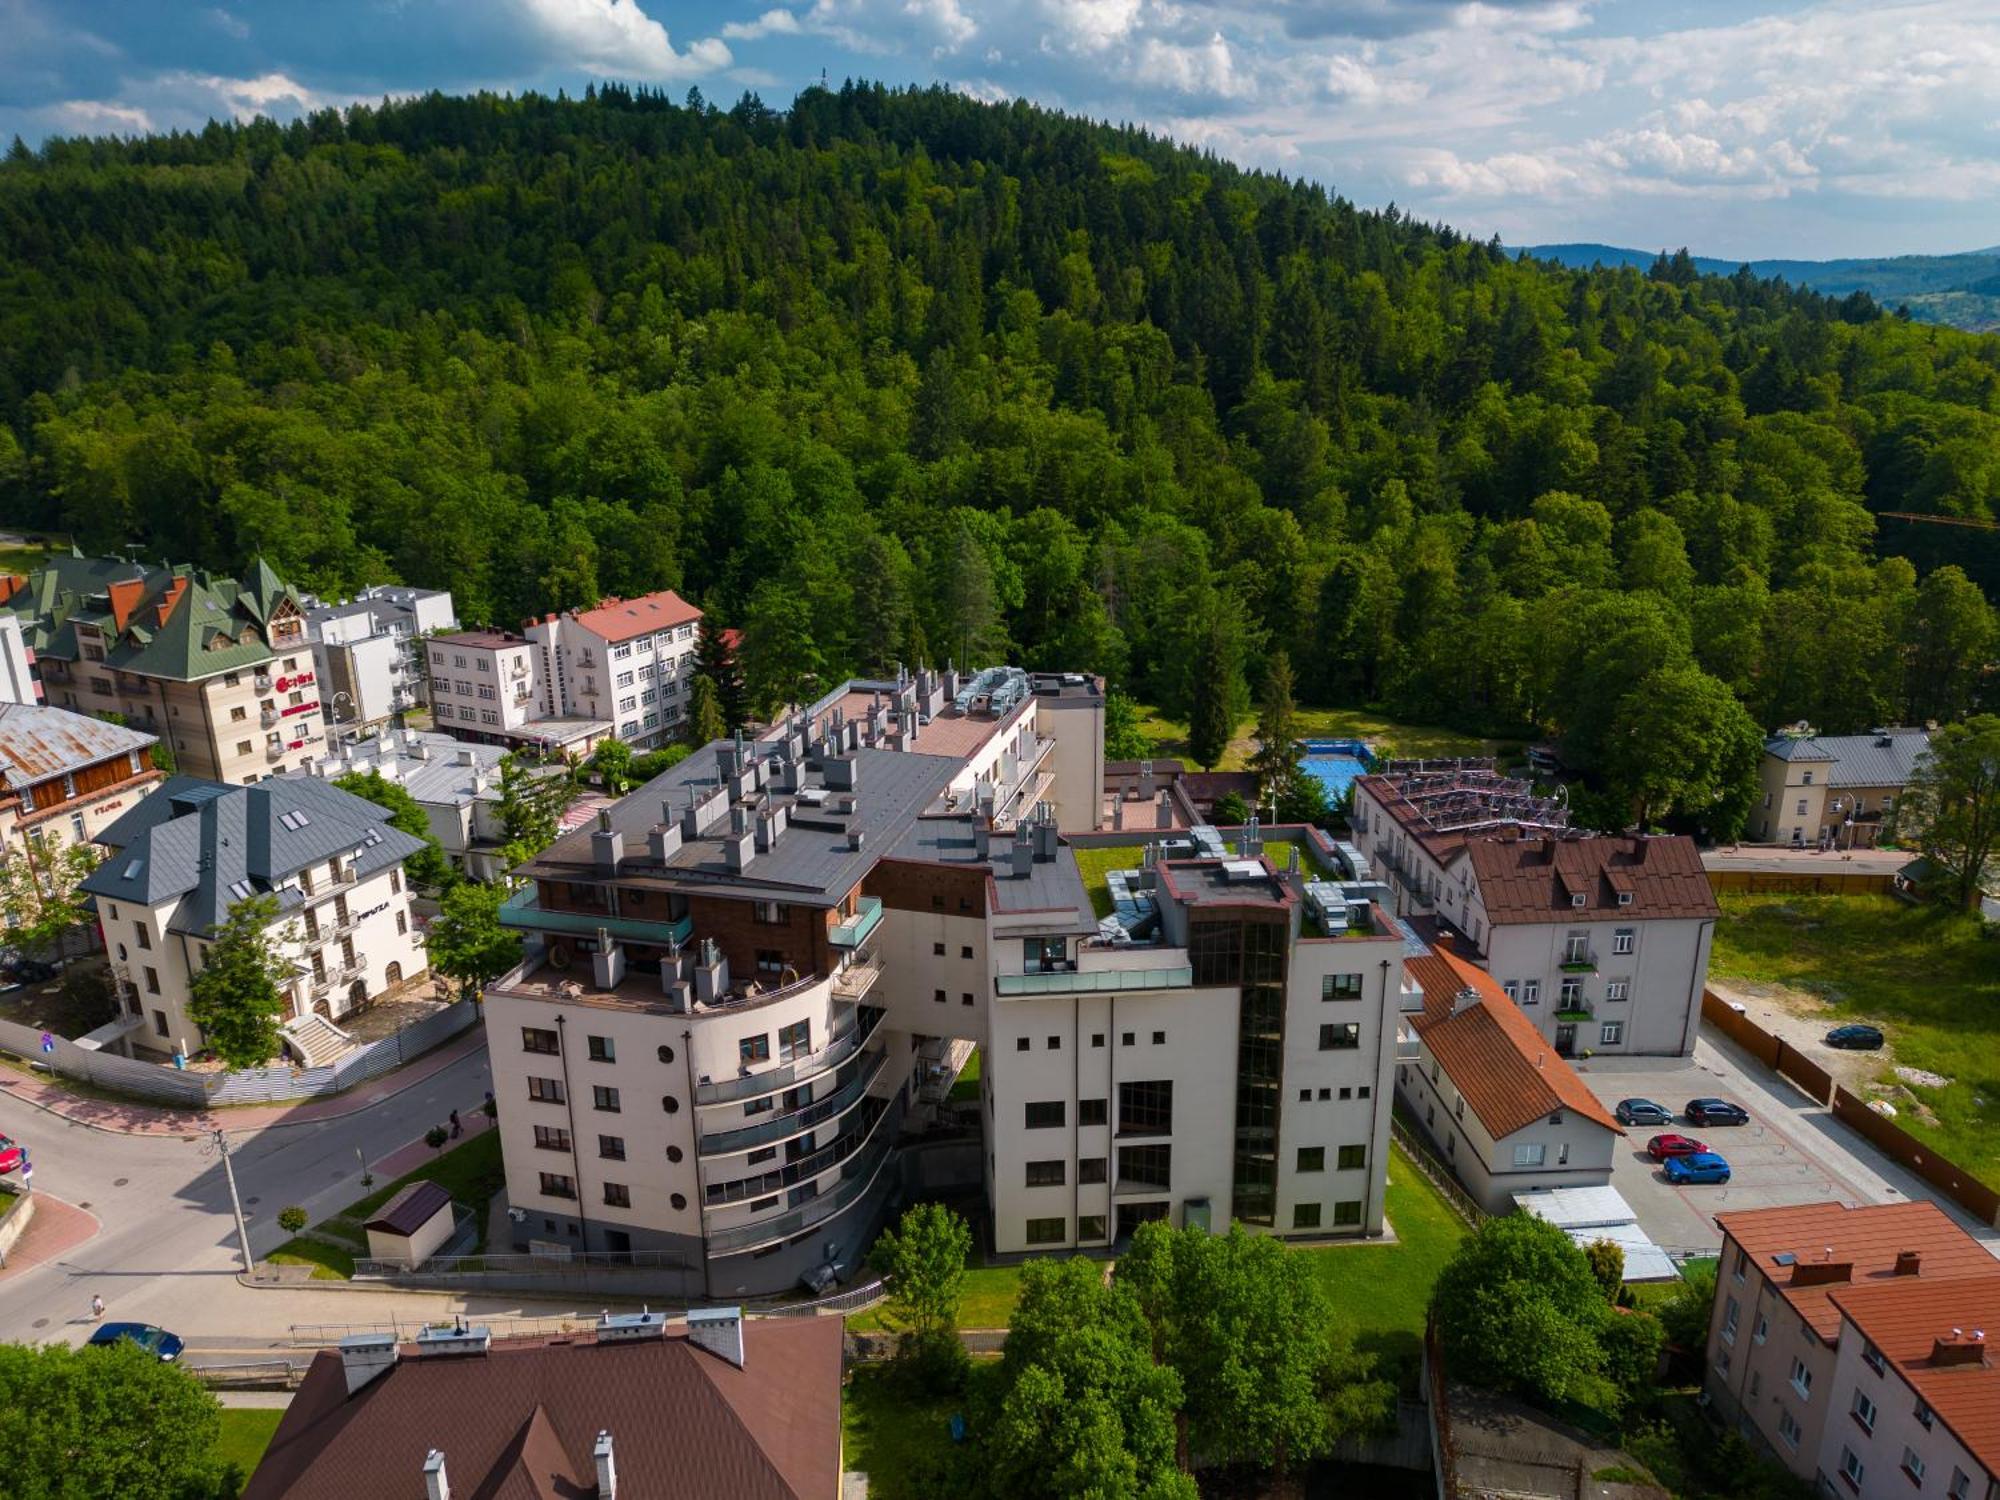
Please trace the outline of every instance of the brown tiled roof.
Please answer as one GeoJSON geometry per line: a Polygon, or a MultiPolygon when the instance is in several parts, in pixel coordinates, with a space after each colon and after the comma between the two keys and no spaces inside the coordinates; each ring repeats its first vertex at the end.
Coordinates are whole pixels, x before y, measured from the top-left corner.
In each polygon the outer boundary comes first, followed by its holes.
{"type": "Polygon", "coordinates": [[[579,612],[573,617],[578,624],[603,640],[616,642],[700,620],[703,612],[672,590],[663,590],[629,600],[608,597],[595,609],[579,612]]]}
{"type": "Polygon", "coordinates": [[[1414,1024],[1425,1046],[1443,1067],[1491,1137],[1498,1140],[1564,1108],[1622,1135],[1614,1117],[1488,973],[1441,946],[1422,956],[1406,959],[1406,971],[1423,991],[1424,1012],[1414,1024]],[[1479,997],[1453,1014],[1454,996],[1470,987],[1479,997]]]}
{"type": "Polygon", "coordinates": [[[451,1201],[449,1191],[434,1182],[423,1180],[408,1185],[389,1200],[376,1215],[364,1223],[364,1228],[407,1236],[415,1233],[441,1209],[448,1207],[451,1201]]]}
{"type": "Polygon", "coordinates": [[[1933,1282],[1927,1277],[1901,1279],[1900,1283],[1834,1288],[1831,1299],[1988,1471],[2000,1470],[2000,1273],[1975,1278],[1933,1282]],[[1985,1332],[1983,1344],[1972,1341],[1974,1330],[1985,1332]]]}
{"type": "Polygon", "coordinates": [[[366,1496],[421,1495],[424,1458],[432,1447],[442,1451],[453,1494],[483,1500],[544,1500],[595,1494],[593,1445],[600,1430],[612,1435],[621,1493],[653,1500],[825,1500],[839,1490],[841,1325],[839,1318],[745,1320],[743,1369],[678,1336],[632,1343],[496,1343],[486,1355],[416,1358],[406,1349],[398,1363],[350,1397],[339,1354],[327,1350],[316,1356],[245,1493],[245,1500],[348,1500],[366,1496]]]}
{"type": "Polygon", "coordinates": [[[1685,836],[1630,837],[1598,836],[1562,839],[1478,839],[1465,848],[1488,919],[1492,925],[1643,918],[1714,918],[1718,909],[1694,842],[1685,836]],[[1630,893],[1630,904],[1619,905],[1619,894],[1630,893]],[[1585,898],[1580,907],[1571,898],[1579,893],[1585,898]]]}
{"type": "Polygon", "coordinates": [[[1910,1292],[1936,1281],[1994,1274],[1996,1259],[1931,1201],[1852,1207],[1832,1202],[1718,1214],[1715,1220],[1829,1346],[1838,1338],[1839,1318],[1830,1296],[1873,1284],[1910,1292]],[[1915,1276],[1896,1276],[1897,1256],[1906,1251],[1918,1252],[1919,1266],[1915,1276]],[[1780,1265],[1774,1256],[1795,1256],[1795,1264],[1780,1265]],[[1846,1272],[1815,1270],[1814,1266],[1847,1267],[1846,1272]]]}

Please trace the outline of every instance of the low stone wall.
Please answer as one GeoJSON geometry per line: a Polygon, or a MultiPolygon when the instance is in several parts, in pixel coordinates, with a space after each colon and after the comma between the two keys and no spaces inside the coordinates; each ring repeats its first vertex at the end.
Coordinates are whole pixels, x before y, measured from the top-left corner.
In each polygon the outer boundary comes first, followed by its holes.
{"type": "Polygon", "coordinates": [[[34,1216],[35,1206],[33,1194],[7,1194],[0,1198],[5,1205],[4,1217],[0,1217],[0,1267],[5,1267],[12,1251],[28,1227],[34,1216]]]}

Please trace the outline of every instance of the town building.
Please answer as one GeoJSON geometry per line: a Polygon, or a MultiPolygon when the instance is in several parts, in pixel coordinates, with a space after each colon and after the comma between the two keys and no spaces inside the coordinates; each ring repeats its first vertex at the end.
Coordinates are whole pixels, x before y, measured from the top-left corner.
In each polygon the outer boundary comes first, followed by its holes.
{"type": "Polygon", "coordinates": [[[324,715],[334,734],[344,738],[369,733],[428,701],[421,641],[426,637],[458,628],[450,592],[390,585],[367,588],[350,601],[311,605],[307,610],[307,628],[321,686],[324,715]]]}
{"type": "Polygon", "coordinates": [[[835,1500],[841,1490],[841,1320],[837,1318],[743,1318],[740,1307],[698,1309],[672,1328],[661,1313],[603,1314],[592,1335],[546,1340],[495,1340],[484,1326],[427,1327],[406,1345],[387,1335],[358,1334],[315,1356],[244,1493],[245,1500],[350,1500],[357,1496],[527,1500],[835,1500]]]}
{"type": "Polygon", "coordinates": [[[487,988],[484,1005],[510,1203],[520,1214],[519,1245],[641,1252],[688,1269],[690,1290],[769,1292],[862,1255],[900,1180],[891,1149],[901,1124],[920,1115],[935,1065],[965,1043],[982,1045],[983,1172],[991,1206],[990,1242],[1000,1253],[1112,1245],[1149,1217],[1316,1236],[1379,1234],[1405,933],[1312,833],[1266,844],[1253,829],[1233,849],[1206,827],[1148,847],[1145,835],[1093,834],[1120,867],[1093,893],[1055,809],[1103,805],[1098,775],[1071,789],[1062,780],[1101,745],[1102,685],[1087,678],[984,674],[845,685],[762,740],[706,746],[534,860],[501,920],[530,935],[526,961],[487,988]]]}
{"type": "Polygon", "coordinates": [[[423,845],[389,824],[382,808],[311,777],[285,777],[241,788],[175,775],[96,835],[111,854],[79,887],[96,898],[99,924],[126,1011],[145,1020],[139,1038],[154,1050],[190,1056],[203,1046],[201,1031],[187,1015],[190,985],[211,935],[240,901],[273,896],[279,909],[267,932],[273,951],[290,962],[291,976],[281,987],[287,999],[287,1034],[303,1055],[324,1031],[312,1018],[331,1022],[423,975],[426,956],[411,911],[401,862],[423,845]]]}
{"type": "Polygon", "coordinates": [[[463,742],[445,734],[390,728],[369,739],[337,745],[310,773],[333,782],[350,774],[376,773],[406,789],[425,813],[432,833],[455,868],[475,879],[488,882],[503,879],[508,871],[500,855],[507,838],[500,817],[500,764],[506,752],[496,746],[463,742]]]}
{"type": "Polygon", "coordinates": [[[19,704],[36,704],[44,701],[44,690],[33,670],[33,654],[26,645],[21,618],[13,614],[0,612],[0,702],[19,704]]]}
{"type": "MultiPolygon", "coordinates": [[[[1901,1359],[1911,1352],[1907,1338],[1889,1331],[1903,1306],[1920,1316],[1953,1300],[1954,1288],[1987,1287],[1996,1275],[1995,1257],[1932,1202],[1916,1201],[1855,1207],[1832,1202],[1717,1214],[1723,1237],[1704,1388],[1722,1416],[1802,1478],[1832,1480],[1842,1447],[1855,1439],[1852,1392],[1860,1384],[1852,1369],[1845,1303],[1854,1301],[1856,1319],[1870,1329],[1851,1348],[1859,1354],[1895,1346],[1901,1359]]],[[[1962,1321],[1978,1311],[1976,1293],[1964,1298],[1938,1332],[1981,1325],[1962,1321]]],[[[1890,1493],[1894,1463],[1876,1467],[1877,1487],[1861,1493],[1890,1493]]],[[[1932,1477],[1942,1494],[1949,1467],[1940,1463],[1932,1477]]],[[[2000,1400],[2000,1382],[1987,1387],[2000,1400]]],[[[1984,1483],[1971,1494],[1987,1497],[1984,1483]]]]}
{"type": "Polygon", "coordinates": [[[512,749],[582,758],[616,728],[608,718],[572,715],[559,709],[555,686],[545,667],[546,654],[539,644],[508,632],[481,629],[432,636],[425,643],[433,727],[460,739],[512,749]]]}
{"type": "Polygon", "coordinates": [[[30,576],[0,575],[0,605],[18,619],[47,705],[98,716],[115,715],[167,743],[180,770],[194,776],[243,786],[308,764],[326,750],[317,673],[298,596],[260,559],[242,580],[222,577],[184,566],[158,567],[76,554],[51,558],[30,576]]]}
{"type": "Polygon", "coordinates": [[[1548,1189],[1603,1186],[1610,1181],[1614,1152],[1624,1132],[1610,1112],[1490,974],[1459,955],[1448,940],[1406,959],[1405,971],[1421,994],[1421,1010],[1409,1018],[1396,1070],[1396,1094],[1475,1201],[1488,1214],[1511,1212],[1516,1194],[1548,1189]]]}
{"type": "Polygon", "coordinates": [[[594,609],[551,614],[524,627],[524,635],[539,648],[542,679],[550,715],[611,722],[615,736],[641,750],[655,749],[677,737],[685,714],[686,690],[695,668],[696,639],[702,611],[669,589],[626,600],[610,596],[594,609]]]}
{"type": "Polygon", "coordinates": [[[1528,783],[1498,776],[1485,761],[1391,768],[1355,780],[1353,842],[1394,893],[1397,910],[1458,939],[1460,952],[1490,972],[1561,1057],[1603,1052],[1639,1055],[1688,1055],[1693,1048],[1718,909],[1694,843],[1684,836],[1606,835],[1572,831],[1562,804],[1535,796],[1528,783]]]}
{"type": "Polygon", "coordinates": [[[1821,736],[1800,722],[1767,739],[1760,765],[1761,799],[1751,818],[1752,836],[1759,842],[1837,848],[1872,847],[1891,824],[1917,764],[1929,750],[1930,727],[1877,728],[1859,735],[1821,736]]]}
{"type": "Polygon", "coordinates": [[[165,778],[151,763],[154,735],[61,709],[0,702],[0,857],[37,856],[30,837],[54,847],[92,841],[165,778]]]}

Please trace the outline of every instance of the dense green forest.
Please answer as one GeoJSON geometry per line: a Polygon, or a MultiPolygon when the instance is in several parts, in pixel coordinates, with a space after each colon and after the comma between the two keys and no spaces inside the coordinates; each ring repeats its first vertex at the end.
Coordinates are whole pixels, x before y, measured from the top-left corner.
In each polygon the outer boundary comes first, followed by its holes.
{"type": "Polygon", "coordinates": [[[1651,269],[1566,270],[1130,131],[946,91],[808,90],[785,112],[602,88],[583,100],[441,97],[130,141],[54,141],[0,164],[0,519],[226,569],[260,550],[297,583],[333,594],[385,578],[452,588],[464,618],[512,625],[531,613],[671,584],[749,635],[748,658],[809,678],[904,658],[1095,668],[1180,717],[1202,681],[1247,704],[1270,651],[1288,650],[1309,702],[1362,703],[1495,734],[1552,733],[1617,793],[1728,829],[1758,728],[1805,717],[1828,731],[1962,713],[1979,698],[1994,628],[1987,599],[1957,566],[1918,570],[1875,545],[1877,510],[1989,519],[2000,509],[2000,341],[1885,317],[1864,294],[1840,300],[1667,259],[1651,269]],[[1663,760],[1677,781],[1639,784],[1663,760]]]}

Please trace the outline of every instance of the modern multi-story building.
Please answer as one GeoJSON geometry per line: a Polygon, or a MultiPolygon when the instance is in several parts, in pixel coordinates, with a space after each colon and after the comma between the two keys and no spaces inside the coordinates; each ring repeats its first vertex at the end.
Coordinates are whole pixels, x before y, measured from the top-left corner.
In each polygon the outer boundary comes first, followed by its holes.
{"type": "Polygon", "coordinates": [[[153,1049],[188,1055],[202,1047],[201,1031],[186,1014],[191,982],[213,931],[239,902],[265,894],[276,899],[278,911],[268,930],[274,951],[290,961],[288,1030],[306,1051],[316,1018],[335,1020],[424,972],[423,942],[411,918],[401,862],[423,845],[388,824],[382,808],[308,776],[267,779],[247,789],[176,775],[96,836],[112,854],[80,886],[96,899],[100,927],[128,1013],[147,1017],[143,1033],[153,1049]]]}
{"type": "Polygon", "coordinates": [[[1752,816],[1752,834],[1759,842],[1848,848],[1873,846],[1891,821],[1919,762],[1928,751],[1931,729],[1916,727],[1877,728],[1860,735],[1821,736],[1805,723],[1792,725],[1767,740],[1760,766],[1761,802],[1752,816]]]}
{"type": "MultiPolygon", "coordinates": [[[[1853,1393],[1861,1388],[1876,1406],[1888,1407],[1887,1385],[1920,1365],[1909,1336],[1972,1332],[1981,1307],[1991,1307],[1997,1269],[1994,1256],[1931,1202],[1853,1206],[1823,1203],[1718,1214],[1723,1234],[1717,1292],[1708,1342],[1707,1392],[1724,1418],[1761,1443],[1796,1474],[1828,1487],[1843,1465],[1842,1448],[1863,1452],[1875,1487],[1859,1489],[1862,1474],[1851,1474],[1849,1493],[1896,1494],[1895,1461],[1880,1462],[1856,1432],[1875,1426],[1873,1411],[1857,1408],[1853,1393]],[[1884,1350],[1896,1351],[1897,1376],[1884,1369],[1884,1350]],[[1863,1381],[1860,1368],[1879,1378],[1863,1381]]],[[[1941,1457],[1924,1460],[1937,1494],[1958,1495],[1946,1485],[1951,1466],[1941,1457]]],[[[2000,1400],[2000,1377],[1986,1372],[1988,1400],[2000,1400]]],[[[1985,1468],[1963,1467],[1969,1475],[1991,1469],[1990,1437],[1985,1468]]],[[[1990,1500],[1984,1480],[1971,1495],[1990,1500]]]]}
{"type": "Polygon", "coordinates": [[[421,638],[458,628],[449,591],[385,585],[365,589],[351,601],[313,605],[307,609],[307,627],[320,681],[324,714],[334,734],[345,737],[369,733],[427,702],[427,678],[421,653],[421,638]]]}
{"type": "Polygon", "coordinates": [[[595,609],[552,614],[525,626],[524,635],[540,649],[542,682],[550,715],[611,722],[617,737],[642,750],[657,748],[676,735],[685,713],[686,688],[694,670],[696,638],[702,611],[670,589],[627,600],[608,597],[595,609]]]}
{"type": "Polygon", "coordinates": [[[464,743],[444,734],[388,729],[370,739],[338,745],[312,772],[328,780],[373,772],[405,788],[425,813],[432,833],[453,865],[479,881],[497,881],[508,873],[500,852],[507,839],[500,817],[500,764],[505,752],[496,746],[464,743]]]}
{"type": "Polygon", "coordinates": [[[1529,784],[1496,775],[1488,764],[1456,762],[1361,777],[1354,783],[1353,841],[1394,892],[1398,909],[1459,938],[1462,952],[1490,971],[1562,1057],[1595,1052],[1686,1056],[1693,1048],[1718,909],[1693,841],[1681,836],[1614,836],[1571,831],[1562,806],[1534,796],[1529,784]]]}
{"type": "Polygon", "coordinates": [[[495,630],[469,630],[431,637],[425,643],[433,724],[437,729],[461,739],[508,748],[583,756],[615,731],[610,719],[565,715],[554,707],[553,689],[543,670],[544,651],[520,635],[495,630]]]}
{"type": "Polygon", "coordinates": [[[230,784],[251,784],[284,770],[303,768],[325,751],[320,692],[300,600],[261,559],[241,581],[182,567],[148,567],[125,560],[56,556],[30,576],[0,575],[0,604],[19,619],[49,705],[95,715],[117,715],[168,744],[181,771],[230,784]]]}
{"type": "Polygon", "coordinates": [[[53,847],[91,841],[163,779],[149,756],[156,737],[130,728],[60,709],[0,702],[0,858],[21,852],[34,859],[31,837],[53,847]]]}
{"type": "Polygon", "coordinates": [[[1379,906],[1380,888],[1323,877],[1279,845],[1227,847],[1206,828],[1147,851],[1143,835],[1099,835],[1120,851],[1101,920],[1055,807],[1102,805],[1101,779],[1084,792],[1061,786],[1061,770],[1101,746],[1102,685],[1090,679],[1021,675],[1020,688],[945,695],[943,678],[844,687],[764,740],[707,746],[535,860],[502,920],[530,934],[527,961],[487,989],[485,1008],[509,1189],[522,1243],[661,1253],[716,1292],[777,1290],[816,1267],[858,1257],[897,1184],[889,1149],[932,1064],[953,1042],[980,1042],[992,1245],[1003,1252],[1110,1245],[1144,1219],[1251,1223],[1283,1234],[1379,1233],[1404,934],[1379,906]]]}

